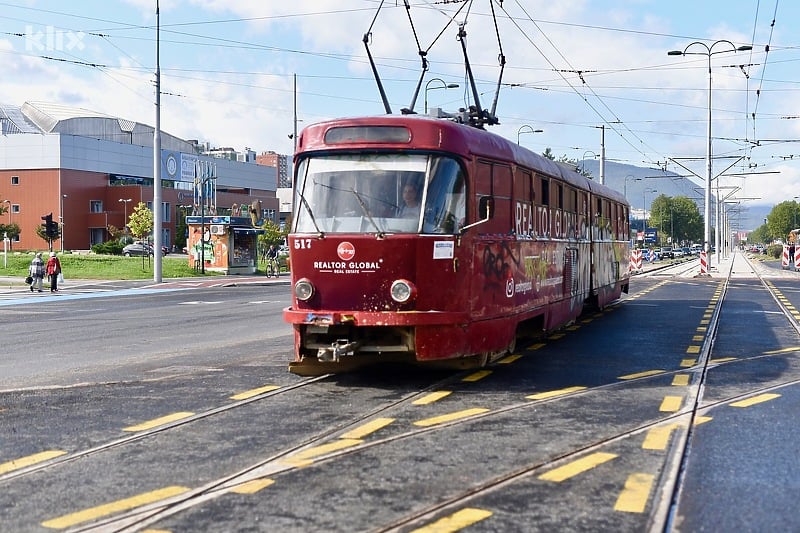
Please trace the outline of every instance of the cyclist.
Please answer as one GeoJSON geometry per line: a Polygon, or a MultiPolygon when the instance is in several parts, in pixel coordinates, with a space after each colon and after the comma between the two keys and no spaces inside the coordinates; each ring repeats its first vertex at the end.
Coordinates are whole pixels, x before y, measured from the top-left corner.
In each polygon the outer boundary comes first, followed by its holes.
{"type": "Polygon", "coordinates": [[[273,274],[275,277],[279,277],[278,254],[278,250],[273,243],[271,244],[265,254],[266,258],[266,273],[267,277],[271,277],[273,274]]]}

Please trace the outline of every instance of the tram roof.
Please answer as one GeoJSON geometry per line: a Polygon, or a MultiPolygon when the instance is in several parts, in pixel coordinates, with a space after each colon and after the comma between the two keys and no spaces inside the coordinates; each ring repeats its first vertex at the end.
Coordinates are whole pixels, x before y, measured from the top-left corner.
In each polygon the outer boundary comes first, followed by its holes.
{"type": "Polygon", "coordinates": [[[383,115],[376,116],[335,119],[310,125],[304,129],[298,140],[298,153],[330,149],[334,146],[356,149],[377,149],[377,145],[449,152],[467,156],[476,156],[499,160],[526,167],[546,175],[560,179],[580,189],[588,190],[622,203],[628,203],[622,194],[567,168],[566,166],[535,153],[494,133],[452,121],[419,115],[383,115]],[[363,128],[369,126],[402,126],[410,131],[409,140],[381,142],[373,140],[360,140],[350,139],[340,144],[330,144],[326,142],[326,133],[335,128],[341,128],[347,126],[363,128]]]}

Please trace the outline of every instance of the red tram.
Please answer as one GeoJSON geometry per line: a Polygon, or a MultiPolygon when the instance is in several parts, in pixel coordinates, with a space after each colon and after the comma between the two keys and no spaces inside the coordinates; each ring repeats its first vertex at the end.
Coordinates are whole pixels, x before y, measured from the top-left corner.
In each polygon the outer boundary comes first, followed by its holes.
{"type": "Polygon", "coordinates": [[[517,336],[552,331],[577,319],[586,304],[602,308],[628,290],[629,206],[621,194],[490,132],[451,121],[411,115],[340,119],[308,126],[301,134],[295,159],[293,227],[288,239],[294,299],[283,315],[295,330],[295,354],[289,370],[306,376],[345,370],[366,363],[401,360],[442,364],[463,368],[479,366],[514,350],[517,336]]]}

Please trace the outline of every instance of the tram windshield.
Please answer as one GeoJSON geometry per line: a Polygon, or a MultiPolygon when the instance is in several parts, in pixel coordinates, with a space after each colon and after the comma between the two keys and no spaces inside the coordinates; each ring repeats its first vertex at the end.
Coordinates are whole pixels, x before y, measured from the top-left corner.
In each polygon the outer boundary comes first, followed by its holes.
{"type": "Polygon", "coordinates": [[[455,159],[441,155],[397,153],[370,153],[314,156],[303,159],[299,164],[297,172],[295,198],[297,209],[294,231],[301,233],[321,232],[326,233],[457,233],[464,224],[466,199],[464,172],[455,159]]]}

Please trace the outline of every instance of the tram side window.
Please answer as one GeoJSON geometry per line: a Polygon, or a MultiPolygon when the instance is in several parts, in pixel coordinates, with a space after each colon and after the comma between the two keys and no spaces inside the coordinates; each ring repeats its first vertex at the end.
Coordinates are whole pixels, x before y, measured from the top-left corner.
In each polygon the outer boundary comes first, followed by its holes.
{"type": "Polygon", "coordinates": [[[550,206],[550,189],[549,184],[550,186],[549,180],[542,178],[541,181],[541,204],[545,206],[550,206]]]}
{"type": "Polygon", "coordinates": [[[447,158],[436,158],[432,162],[428,187],[423,224],[423,233],[457,233],[465,223],[466,211],[466,195],[464,174],[462,168],[455,160],[447,158]]]}

